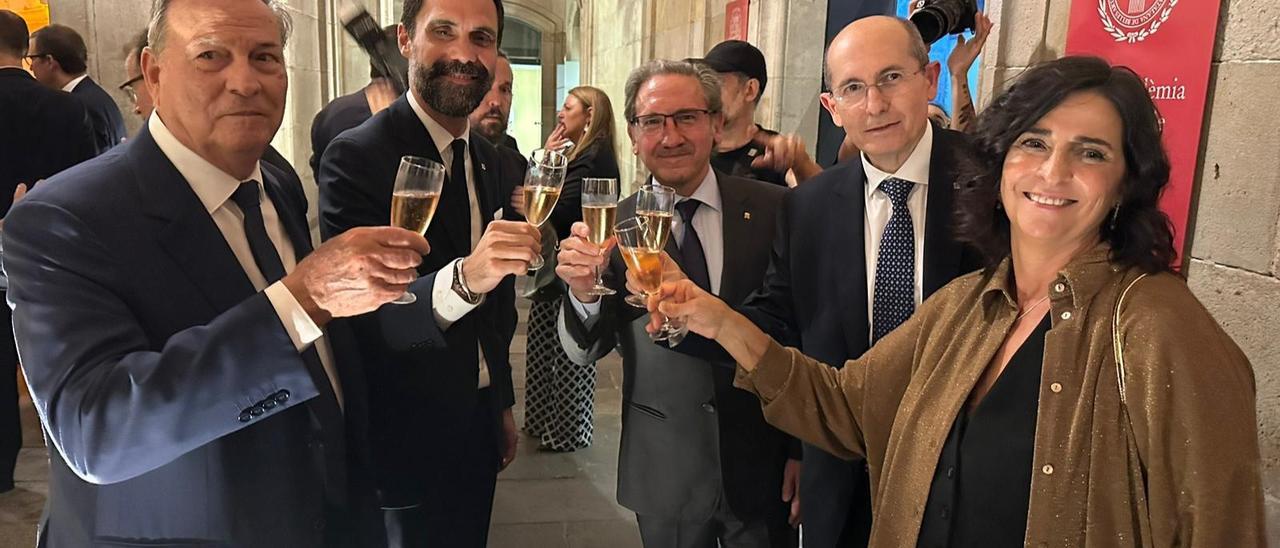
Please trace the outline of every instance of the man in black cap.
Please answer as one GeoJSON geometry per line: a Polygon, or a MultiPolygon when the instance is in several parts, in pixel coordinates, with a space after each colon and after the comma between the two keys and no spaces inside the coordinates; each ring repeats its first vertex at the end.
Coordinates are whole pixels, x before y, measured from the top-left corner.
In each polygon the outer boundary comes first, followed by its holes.
{"type": "Polygon", "coordinates": [[[713,168],[730,175],[744,177],[786,186],[786,170],[779,171],[756,160],[765,154],[766,136],[774,136],[778,133],[764,128],[754,122],[755,112],[768,80],[766,63],[763,54],[754,46],[744,41],[730,40],[715,45],[703,59],[691,59],[690,61],[703,63],[720,75],[724,126],[711,161],[713,168]]]}

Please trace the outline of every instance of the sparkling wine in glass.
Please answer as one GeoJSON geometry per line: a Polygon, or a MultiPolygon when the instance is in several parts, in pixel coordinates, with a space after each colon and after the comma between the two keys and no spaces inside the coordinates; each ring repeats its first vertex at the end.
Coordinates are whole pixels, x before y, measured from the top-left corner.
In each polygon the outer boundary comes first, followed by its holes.
{"type": "MultiPolygon", "coordinates": [[[[553,150],[537,149],[532,152],[529,159],[529,165],[523,188],[527,222],[538,229],[549,218],[557,203],[562,189],[568,161],[566,156],[553,150]]],[[[543,266],[544,262],[541,256],[536,256],[529,266],[529,270],[538,270],[543,266]]]]}
{"type": "MultiPolygon", "coordinates": [[[[398,169],[391,201],[391,225],[419,233],[425,235],[436,211],[445,176],[445,169],[443,165],[428,159],[414,156],[402,156],[398,169]]],[[[416,295],[407,291],[391,302],[397,304],[408,304],[416,302],[416,295]]]]}
{"type": "MultiPolygon", "coordinates": [[[[636,204],[636,218],[641,219],[641,235],[649,248],[660,252],[665,248],[671,229],[671,224],[677,199],[676,192],[673,188],[656,184],[641,186],[637,193],[636,204]]],[[[641,295],[628,295],[624,300],[629,304],[638,308],[646,308],[645,297],[641,295]]]]}
{"type": "MultiPolygon", "coordinates": [[[[582,209],[584,222],[588,226],[589,242],[606,250],[613,237],[613,229],[615,224],[616,212],[619,191],[617,179],[607,178],[584,178],[582,184],[582,209]]],[[[603,285],[601,265],[595,268],[595,284],[587,293],[598,296],[613,295],[615,291],[603,285]]]]}
{"type": "MultiPolygon", "coordinates": [[[[637,217],[624,220],[615,226],[614,230],[622,257],[636,280],[639,288],[647,296],[655,295],[660,291],[662,283],[662,249],[651,247],[645,235],[646,230],[645,225],[647,221],[637,217]]],[[[678,344],[688,332],[683,322],[664,316],[664,321],[659,331],[651,335],[651,339],[658,341],[666,341],[672,345],[678,344]]]]}

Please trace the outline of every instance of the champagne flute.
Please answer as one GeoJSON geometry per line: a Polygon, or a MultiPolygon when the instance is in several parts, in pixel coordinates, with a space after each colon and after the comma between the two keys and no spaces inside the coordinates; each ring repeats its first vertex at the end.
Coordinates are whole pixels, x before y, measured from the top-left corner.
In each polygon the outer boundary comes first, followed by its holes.
{"type": "MultiPolygon", "coordinates": [[[[662,260],[662,249],[652,247],[646,234],[648,230],[645,226],[650,222],[642,218],[634,217],[623,221],[614,226],[614,231],[622,255],[629,269],[634,275],[639,289],[647,296],[655,295],[660,291],[663,277],[662,260]]],[[[687,333],[687,329],[683,322],[664,316],[664,321],[659,331],[649,336],[654,341],[666,341],[673,346],[679,343],[687,333]]]]}
{"type": "MultiPolygon", "coordinates": [[[[636,218],[641,219],[641,234],[647,246],[660,254],[665,247],[670,233],[675,204],[677,200],[676,191],[672,188],[654,183],[642,186],[637,193],[636,206],[636,218]]],[[[624,299],[627,303],[638,308],[647,308],[645,296],[632,294],[624,299]]]]}
{"type": "MultiPolygon", "coordinates": [[[[391,201],[391,225],[419,233],[425,235],[435,213],[445,177],[445,169],[443,165],[428,159],[414,156],[402,156],[398,169],[391,201]]],[[[416,302],[416,295],[407,291],[391,302],[397,304],[410,304],[416,302]]]]}
{"type": "MultiPolygon", "coordinates": [[[[584,178],[582,184],[582,204],[583,218],[589,229],[589,241],[603,249],[613,237],[613,230],[615,222],[617,201],[619,192],[617,179],[607,178],[584,178]]],[[[603,285],[601,266],[595,266],[595,285],[589,290],[588,294],[600,296],[613,295],[615,291],[603,285]]]]}
{"type": "MultiPolygon", "coordinates": [[[[566,155],[556,151],[545,149],[537,149],[531,153],[523,190],[527,222],[536,228],[540,228],[550,216],[558,201],[563,184],[568,162],[566,155]]],[[[545,264],[541,256],[535,256],[529,266],[529,270],[538,270],[545,264]]]]}

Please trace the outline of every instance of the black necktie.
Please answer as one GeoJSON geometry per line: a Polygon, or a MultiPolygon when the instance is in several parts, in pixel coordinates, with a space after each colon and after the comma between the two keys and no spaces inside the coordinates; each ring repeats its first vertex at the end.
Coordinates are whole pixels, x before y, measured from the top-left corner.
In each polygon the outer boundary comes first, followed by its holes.
{"type": "Polygon", "coordinates": [[[681,216],[683,227],[683,232],[680,242],[680,253],[683,259],[681,266],[690,280],[700,287],[708,292],[712,292],[705,254],[699,237],[692,222],[701,202],[695,199],[687,199],[676,204],[676,208],[681,216]]]}
{"type": "MultiPolygon", "coordinates": [[[[345,461],[344,420],[332,385],[314,345],[300,353],[306,368],[319,393],[315,405],[310,406],[319,420],[326,465],[325,470],[327,491],[336,501],[345,498],[345,461]]],[[[244,228],[254,260],[269,285],[283,278],[286,273],[280,256],[267,234],[260,204],[258,181],[251,180],[242,183],[230,198],[241,209],[244,219],[244,228]]]]}
{"type": "Polygon", "coordinates": [[[878,256],[875,279],[872,317],[873,323],[873,343],[900,325],[914,312],[915,254],[915,242],[913,225],[907,201],[914,183],[891,177],[884,180],[878,188],[889,197],[892,204],[892,212],[882,234],[878,256]]]}
{"type": "Polygon", "coordinates": [[[460,254],[467,255],[471,249],[471,207],[467,185],[466,154],[466,141],[456,138],[451,144],[452,157],[449,176],[441,196],[441,202],[437,215],[441,216],[445,222],[448,231],[460,254]]]}

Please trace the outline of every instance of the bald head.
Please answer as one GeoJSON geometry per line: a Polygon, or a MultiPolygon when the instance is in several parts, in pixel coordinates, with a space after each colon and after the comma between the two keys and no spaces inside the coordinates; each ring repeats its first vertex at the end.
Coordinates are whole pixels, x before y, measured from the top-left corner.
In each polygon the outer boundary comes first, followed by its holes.
{"type": "Polygon", "coordinates": [[[824,81],[829,89],[833,85],[830,67],[833,62],[839,62],[851,55],[858,55],[860,43],[872,41],[882,43],[886,39],[891,48],[904,51],[923,66],[928,63],[928,48],[915,25],[908,20],[887,16],[870,16],[853,21],[840,31],[828,47],[824,61],[824,81]]]}

